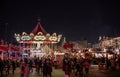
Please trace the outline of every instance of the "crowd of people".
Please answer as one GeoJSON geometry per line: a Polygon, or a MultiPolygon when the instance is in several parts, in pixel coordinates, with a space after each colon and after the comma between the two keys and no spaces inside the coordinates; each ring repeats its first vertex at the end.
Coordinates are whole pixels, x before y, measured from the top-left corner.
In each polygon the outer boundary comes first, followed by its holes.
{"type": "Polygon", "coordinates": [[[17,60],[13,60],[9,59],[3,60],[0,59],[0,76],[2,77],[3,75],[4,70],[6,73],[7,74],[9,74],[9,72],[12,68],[12,74],[14,74],[14,73],[16,69],[16,68],[20,68],[20,77],[29,77],[29,74],[34,71],[33,68],[35,68],[35,71],[41,74],[43,74],[43,77],[47,77],[49,74],[49,77],[53,77],[51,75],[53,63],[53,61],[50,57],[46,57],[38,58],[40,57],[36,58],[37,57],[33,58],[29,58],[31,59],[25,58],[18,61],[17,60]]]}
{"type": "MultiPolygon", "coordinates": [[[[20,77],[29,77],[29,74],[34,71],[33,68],[35,68],[35,71],[38,73],[43,75],[43,77],[52,77],[52,73],[51,75],[53,69],[52,68],[54,65],[54,59],[52,59],[49,55],[48,57],[44,57],[38,58],[37,57],[33,58],[26,58],[19,60],[20,61],[10,59],[2,60],[0,58],[0,74],[1,72],[0,76],[2,77],[3,75],[4,70],[7,73],[5,74],[9,74],[9,72],[12,68],[12,73],[13,75],[16,70],[16,68],[19,68],[20,70],[20,77]]],[[[64,57],[62,61],[62,68],[65,73],[65,75],[68,75],[70,77],[72,72],[73,73],[77,76],[78,75],[80,75],[80,77],[83,73],[83,69],[84,67],[87,74],[89,71],[90,61],[87,59],[72,57],[65,55],[64,56],[64,57]]]]}
{"type": "Polygon", "coordinates": [[[63,63],[62,68],[65,73],[65,76],[69,77],[73,77],[73,75],[76,77],[83,77],[84,74],[83,73],[84,71],[86,75],[87,74],[89,73],[90,62],[91,63],[90,59],[81,57],[76,57],[72,56],[71,58],[68,54],[66,54],[63,59],[63,63]]]}
{"type": "MultiPolygon", "coordinates": [[[[120,68],[120,56],[116,56],[118,57],[105,58],[101,58],[97,61],[99,61],[98,66],[100,66],[101,64],[102,68],[102,69],[106,70],[110,70],[114,71],[118,68],[120,68]]],[[[101,68],[100,67],[100,69],[101,69],[101,68]]]]}
{"type": "MultiPolygon", "coordinates": [[[[40,76],[47,77],[52,77],[53,66],[57,67],[56,66],[56,62],[55,64],[54,58],[52,58],[49,56],[45,57],[38,58],[40,57],[29,58],[25,58],[20,60],[11,59],[7,59],[1,60],[0,58],[0,75],[1,77],[3,76],[3,72],[5,72],[7,74],[11,73],[8,71],[12,71],[12,74],[14,74],[16,70],[16,68],[19,68],[20,70],[20,77],[29,77],[29,74],[33,72],[34,71],[35,71],[40,74],[43,74],[40,76]],[[35,70],[32,69],[35,68],[35,70]]],[[[89,69],[92,62],[93,61],[89,58],[88,57],[84,58],[80,56],[79,57],[68,55],[70,54],[65,54],[62,60],[62,69],[65,74],[66,77],[73,77],[73,74],[76,77],[80,77],[84,75],[84,74],[88,74],[89,73],[89,69]]],[[[119,57],[109,59],[107,58],[99,58],[101,59],[96,61],[98,61],[98,65],[104,63],[106,67],[106,69],[108,69],[115,70],[117,65],[118,65],[120,69],[120,56],[117,56],[119,57]]]]}
{"type": "Polygon", "coordinates": [[[9,74],[10,69],[12,68],[12,72],[14,75],[15,68],[16,70],[17,62],[14,60],[7,59],[5,60],[1,60],[0,58],[0,76],[2,77],[3,73],[4,70],[6,73],[7,74],[9,74]]]}

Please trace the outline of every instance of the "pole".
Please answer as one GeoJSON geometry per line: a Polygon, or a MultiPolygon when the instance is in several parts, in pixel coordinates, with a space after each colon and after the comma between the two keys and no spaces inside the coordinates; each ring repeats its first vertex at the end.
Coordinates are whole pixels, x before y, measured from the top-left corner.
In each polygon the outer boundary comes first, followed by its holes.
{"type": "Polygon", "coordinates": [[[5,42],[7,39],[7,29],[8,23],[5,23],[5,42]]]}

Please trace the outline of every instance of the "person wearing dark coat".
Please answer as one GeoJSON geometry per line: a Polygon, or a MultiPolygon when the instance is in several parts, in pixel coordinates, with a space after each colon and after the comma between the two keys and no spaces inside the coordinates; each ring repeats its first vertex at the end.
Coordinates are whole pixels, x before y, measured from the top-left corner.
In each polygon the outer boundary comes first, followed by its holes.
{"type": "Polygon", "coordinates": [[[33,72],[33,62],[31,58],[29,61],[29,72],[33,72]]]}
{"type": "Polygon", "coordinates": [[[51,59],[47,59],[48,73],[49,77],[52,77],[51,72],[52,74],[52,64],[50,60],[51,59]]]}
{"type": "Polygon", "coordinates": [[[78,61],[76,65],[76,71],[75,75],[81,77],[79,76],[83,76],[83,62],[79,60],[78,61]]]}
{"type": "Polygon", "coordinates": [[[2,60],[0,58],[0,73],[1,73],[0,77],[4,76],[3,75],[3,72],[4,64],[2,60]]]}
{"type": "Polygon", "coordinates": [[[42,60],[40,58],[38,61],[38,74],[40,72],[41,74],[42,70],[42,60]]]}
{"type": "Polygon", "coordinates": [[[47,71],[48,73],[47,65],[47,61],[45,60],[43,64],[43,77],[47,77],[47,71]]]}
{"type": "Polygon", "coordinates": [[[6,73],[9,74],[10,68],[10,60],[8,60],[10,59],[6,60],[5,64],[6,66],[6,73]]]}
{"type": "Polygon", "coordinates": [[[45,62],[43,64],[43,77],[49,77],[47,76],[52,77],[51,72],[52,74],[52,65],[50,61],[50,59],[45,59],[45,62]]]}
{"type": "Polygon", "coordinates": [[[70,77],[71,69],[71,63],[69,59],[70,58],[64,58],[63,61],[63,70],[65,73],[65,75],[68,75],[70,77]]]}
{"type": "Polygon", "coordinates": [[[12,71],[13,75],[16,68],[16,64],[14,60],[12,60],[12,71]]]}
{"type": "Polygon", "coordinates": [[[120,70],[120,55],[118,58],[118,64],[120,70]]]}

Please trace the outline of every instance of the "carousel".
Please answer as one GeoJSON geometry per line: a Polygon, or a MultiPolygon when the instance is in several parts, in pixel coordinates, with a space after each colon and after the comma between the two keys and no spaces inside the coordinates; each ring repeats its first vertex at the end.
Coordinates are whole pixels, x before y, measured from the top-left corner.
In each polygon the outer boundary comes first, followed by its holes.
{"type": "Polygon", "coordinates": [[[58,43],[59,43],[62,36],[63,35],[58,35],[55,33],[51,34],[46,32],[42,26],[41,25],[39,21],[36,26],[31,33],[27,34],[26,32],[22,32],[22,34],[16,34],[15,32],[15,37],[17,41],[20,45],[21,47],[22,57],[41,57],[46,55],[50,55],[54,54],[54,46],[58,43]]]}

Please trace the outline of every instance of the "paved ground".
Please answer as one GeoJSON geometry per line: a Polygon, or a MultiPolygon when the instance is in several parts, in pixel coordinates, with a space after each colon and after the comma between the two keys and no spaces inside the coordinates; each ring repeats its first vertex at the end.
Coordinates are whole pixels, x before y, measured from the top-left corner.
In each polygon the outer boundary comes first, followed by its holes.
{"type": "MultiPolygon", "coordinates": [[[[54,69],[52,73],[52,77],[64,77],[64,72],[60,69],[54,69]]],[[[8,75],[5,74],[5,72],[3,77],[20,77],[19,69],[17,67],[17,71],[16,69],[14,76],[10,70],[10,74],[8,75]]],[[[35,70],[35,69],[33,69],[34,71],[31,73],[30,73],[29,77],[43,77],[43,75],[42,74],[38,74],[35,70]]]]}
{"type": "Polygon", "coordinates": [[[85,76],[88,77],[120,77],[120,70],[117,69],[116,71],[108,70],[99,70],[97,65],[92,65],[90,71],[88,75],[85,76]]]}
{"type": "MultiPolygon", "coordinates": [[[[84,75],[84,77],[120,77],[120,70],[113,71],[109,70],[98,70],[98,66],[96,65],[92,65],[90,69],[90,71],[88,75],[84,75]]],[[[64,77],[64,72],[60,69],[54,69],[52,73],[52,77],[64,77]]],[[[13,76],[11,72],[10,71],[10,75],[6,75],[5,76],[5,73],[3,77],[20,77],[19,70],[18,68],[13,76]]],[[[39,74],[34,71],[32,74],[31,72],[29,77],[42,77],[42,74],[39,74]]],[[[72,75],[71,77],[76,77],[72,75]]]]}

